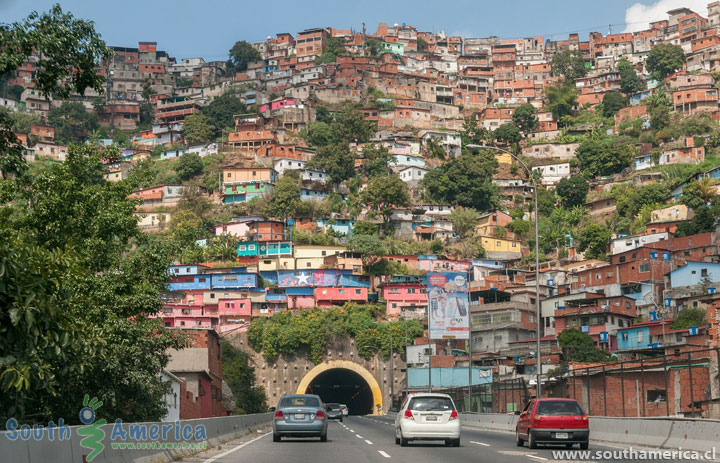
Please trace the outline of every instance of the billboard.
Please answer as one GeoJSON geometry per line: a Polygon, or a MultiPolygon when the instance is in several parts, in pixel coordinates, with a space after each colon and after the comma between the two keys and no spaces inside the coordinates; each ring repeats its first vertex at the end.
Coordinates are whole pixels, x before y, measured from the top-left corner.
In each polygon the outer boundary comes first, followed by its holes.
{"type": "Polygon", "coordinates": [[[430,339],[469,339],[469,304],[468,300],[469,290],[467,274],[455,272],[446,272],[444,273],[429,273],[427,286],[428,302],[428,326],[430,339]]]}

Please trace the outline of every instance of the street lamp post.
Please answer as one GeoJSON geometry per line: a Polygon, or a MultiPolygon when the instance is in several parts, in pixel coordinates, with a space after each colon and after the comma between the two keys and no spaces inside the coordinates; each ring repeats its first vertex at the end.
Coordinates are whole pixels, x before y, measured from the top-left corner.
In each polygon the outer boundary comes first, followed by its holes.
{"type": "Polygon", "coordinates": [[[535,230],[535,259],[536,263],[535,272],[536,300],[536,352],[537,374],[536,397],[541,398],[541,351],[540,353],[541,343],[540,339],[541,327],[540,296],[539,287],[539,220],[537,183],[532,174],[532,172],[523,161],[510,151],[500,148],[492,146],[470,144],[465,147],[472,149],[494,149],[509,155],[521,165],[525,170],[532,183],[534,196],[535,230]]]}

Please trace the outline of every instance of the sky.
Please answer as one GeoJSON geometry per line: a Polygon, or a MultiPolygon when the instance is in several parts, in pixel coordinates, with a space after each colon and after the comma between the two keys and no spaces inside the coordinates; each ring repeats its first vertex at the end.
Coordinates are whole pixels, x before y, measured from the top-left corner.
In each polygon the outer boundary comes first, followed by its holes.
{"type": "MultiPolygon", "coordinates": [[[[703,15],[710,0],[644,0],[639,2],[623,0],[505,0],[454,0],[446,1],[410,0],[255,0],[61,0],[59,5],[77,17],[94,21],[97,30],[109,45],[135,47],[139,41],[156,41],[160,49],[177,58],[202,57],[208,61],[227,59],[227,52],[237,40],[258,41],[282,32],[296,33],[310,27],[331,27],[361,31],[364,22],[369,33],[374,33],[379,22],[411,24],[421,31],[444,31],[448,34],[466,37],[486,37],[494,35],[503,38],[515,38],[541,35],[552,40],[566,39],[569,32],[576,32],[586,37],[590,31],[617,33],[644,29],[650,21],[667,18],[665,12],[670,9],[685,6],[703,15]]],[[[0,22],[9,23],[23,19],[32,11],[46,11],[59,0],[0,0],[0,22]]]]}

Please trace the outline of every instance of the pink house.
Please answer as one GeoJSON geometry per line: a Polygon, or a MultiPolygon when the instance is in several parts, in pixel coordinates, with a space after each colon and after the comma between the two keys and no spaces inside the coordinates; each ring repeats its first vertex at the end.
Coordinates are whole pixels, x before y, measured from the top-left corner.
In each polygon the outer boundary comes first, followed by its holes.
{"type": "Polygon", "coordinates": [[[295,98],[290,97],[277,100],[273,101],[268,104],[267,103],[260,106],[260,112],[263,113],[267,111],[272,111],[283,108],[287,106],[295,106],[295,98]]]}
{"type": "Polygon", "coordinates": [[[317,307],[329,307],[333,305],[342,305],[348,302],[367,302],[368,298],[368,292],[367,288],[341,288],[328,287],[324,288],[315,288],[314,293],[317,307]]]}
{"type": "Polygon", "coordinates": [[[234,236],[240,238],[245,238],[249,229],[248,222],[242,221],[244,222],[232,222],[215,226],[215,235],[218,236],[223,235],[227,235],[234,236]]]}
{"type": "Polygon", "coordinates": [[[286,297],[288,309],[307,309],[315,307],[315,296],[312,288],[286,288],[286,297]]]}
{"type": "Polygon", "coordinates": [[[245,299],[220,299],[218,302],[218,312],[220,316],[224,318],[227,317],[231,318],[234,317],[243,318],[251,316],[252,303],[251,299],[247,298],[245,299]]]}
{"type": "Polygon", "coordinates": [[[168,305],[163,308],[160,313],[153,317],[162,318],[165,327],[196,328],[215,328],[218,324],[218,319],[217,315],[208,313],[202,306],[186,305],[168,305]]]}
{"type": "Polygon", "coordinates": [[[387,303],[387,307],[386,312],[387,316],[400,316],[404,308],[410,308],[414,309],[418,307],[427,307],[427,296],[426,285],[422,284],[402,283],[389,283],[383,286],[383,296],[387,303]]]}

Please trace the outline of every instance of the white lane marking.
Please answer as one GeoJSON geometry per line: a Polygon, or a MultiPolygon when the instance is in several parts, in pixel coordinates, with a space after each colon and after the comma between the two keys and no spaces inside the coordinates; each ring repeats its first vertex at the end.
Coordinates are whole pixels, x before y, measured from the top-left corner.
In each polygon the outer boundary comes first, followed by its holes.
{"type": "Polygon", "coordinates": [[[479,445],[488,447],[491,445],[489,444],[488,444],[480,442],[473,441],[469,441],[470,443],[479,445]]]}
{"type": "Polygon", "coordinates": [[[370,441],[366,439],[365,442],[370,445],[372,445],[374,444],[370,441]]]}
{"type": "Polygon", "coordinates": [[[391,458],[391,456],[385,452],[381,450],[377,451],[384,457],[387,458],[391,458]]]}
{"type": "Polygon", "coordinates": [[[358,434],[356,434],[357,437],[361,439],[363,439],[363,437],[358,434]]]}
{"type": "Polygon", "coordinates": [[[227,451],[205,460],[203,463],[211,463],[244,447],[268,435],[272,434],[272,430],[266,433],[253,439],[231,449],[227,451]]]}
{"type": "Polygon", "coordinates": [[[527,457],[543,461],[547,461],[548,459],[546,458],[533,455],[527,455],[527,457]]]}
{"type": "Polygon", "coordinates": [[[348,428],[349,431],[353,433],[356,431],[353,430],[348,428]]]}

